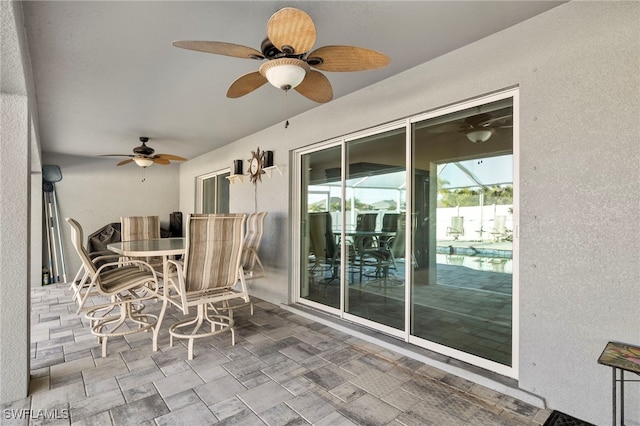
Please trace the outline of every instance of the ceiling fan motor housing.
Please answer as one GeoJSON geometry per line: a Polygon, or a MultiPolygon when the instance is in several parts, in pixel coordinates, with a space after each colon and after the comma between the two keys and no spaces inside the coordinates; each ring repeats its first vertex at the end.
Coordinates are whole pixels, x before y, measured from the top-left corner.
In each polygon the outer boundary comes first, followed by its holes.
{"type": "Polygon", "coordinates": [[[261,50],[265,57],[269,59],[274,58],[279,54],[283,53],[275,47],[271,41],[267,38],[265,39],[264,39],[261,45],[261,50]]]}
{"type": "Polygon", "coordinates": [[[150,139],[146,137],[140,137],[140,141],[142,142],[142,145],[134,148],[133,151],[136,154],[147,156],[153,155],[155,151],[153,148],[146,146],[146,142],[150,139]]]}

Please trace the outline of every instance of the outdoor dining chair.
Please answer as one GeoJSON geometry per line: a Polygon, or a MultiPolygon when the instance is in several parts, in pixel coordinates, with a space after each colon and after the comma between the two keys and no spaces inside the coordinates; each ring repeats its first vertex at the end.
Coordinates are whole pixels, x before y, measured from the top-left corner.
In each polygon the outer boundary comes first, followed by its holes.
{"type": "Polygon", "coordinates": [[[265,277],[265,272],[264,267],[258,255],[258,252],[264,232],[264,222],[267,212],[250,213],[246,221],[246,232],[244,240],[244,244],[242,258],[242,265],[246,278],[265,277]]]}
{"type": "MultiPolygon", "coordinates": [[[[158,216],[123,216],[120,218],[121,222],[121,242],[129,241],[155,239],[161,238],[160,221],[158,216]]],[[[162,273],[162,266],[163,268],[162,257],[148,257],[144,258],[145,261],[153,266],[157,273],[162,273]]]]}
{"type": "Polygon", "coordinates": [[[107,357],[107,342],[109,337],[123,336],[155,328],[158,317],[152,314],[141,313],[144,307],[142,302],[156,297],[158,292],[158,279],[155,270],[147,263],[141,260],[131,260],[124,266],[117,255],[111,257],[113,261],[109,262],[106,256],[102,258],[104,262],[98,268],[90,257],[87,251],[82,245],[82,228],[78,222],[71,218],[65,218],[71,229],[71,240],[84,268],[86,279],[86,284],[82,286],[78,295],[79,311],[86,309],[86,317],[91,323],[91,333],[100,339],[102,346],[102,357],[107,357]],[[99,299],[92,306],[85,306],[89,297],[99,299]]]}
{"type": "Polygon", "coordinates": [[[340,256],[333,232],[332,227],[332,219],[329,212],[314,212],[308,214],[309,262],[309,273],[311,278],[320,277],[319,283],[326,284],[333,282],[339,275],[338,271],[340,256]]]}
{"type": "MultiPolygon", "coordinates": [[[[399,270],[399,260],[405,258],[405,233],[406,217],[400,214],[397,219],[396,232],[395,236],[389,237],[384,246],[379,248],[365,251],[363,255],[363,259],[362,263],[367,266],[374,266],[374,280],[365,283],[365,288],[370,285],[381,287],[386,291],[390,281],[390,269],[393,269],[393,278],[400,278],[395,276],[399,270]]],[[[395,285],[402,285],[403,279],[393,281],[395,285]]]]}
{"type": "MultiPolygon", "coordinates": [[[[70,288],[73,292],[72,300],[76,302],[78,306],[76,313],[77,314],[87,310],[86,303],[89,297],[99,294],[95,289],[89,291],[89,284],[90,272],[81,258],[81,264],[75,276],[70,285],[70,288]]],[[[67,223],[71,226],[71,242],[77,252],[81,246],[83,250],[82,242],[84,233],[80,224],[72,218],[66,218],[67,223]]],[[[114,259],[119,259],[118,255],[110,251],[103,251],[91,253],[86,250],[91,261],[97,268],[104,263],[114,259]]]]}
{"type": "Polygon", "coordinates": [[[171,347],[175,338],[188,339],[188,360],[193,359],[193,341],[230,331],[233,345],[235,345],[235,336],[233,310],[245,306],[250,306],[253,315],[253,307],[247,288],[241,263],[246,215],[242,214],[206,215],[187,215],[186,226],[185,257],[183,261],[169,260],[171,272],[164,289],[163,305],[160,317],[163,318],[168,304],[175,306],[188,316],[191,308],[196,308],[196,315],[176,322],[169,327],[171,347]]]}

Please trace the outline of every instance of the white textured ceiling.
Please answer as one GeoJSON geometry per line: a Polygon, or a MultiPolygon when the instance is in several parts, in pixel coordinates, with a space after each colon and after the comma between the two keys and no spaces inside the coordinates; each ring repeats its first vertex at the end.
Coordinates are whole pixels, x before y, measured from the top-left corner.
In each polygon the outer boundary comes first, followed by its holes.
{"type": "Polygon", "coordinates": [[[138,136],[148,136],[157,153],[169,153],[191,158],[278,123],[318,105],[293,91],[287,95],[268,84],[239,99],[227,99],[227,87],[239,76],[258,69],[260,62],[178,49],[170,44],[176,39],[225,41],[260,49],[269,17],[280,8],[288,6],[298,7],[310,14],[316,24],[317,38],[314,48],[334,44],[351,45],[375,49],[389,56],[392,63],[385,69],[351,73],[325,73],[333,86],[334,99],[343,96],[480,39],[557,6],[561,2],[519,1],[302,1],[290,2],[268,1],[187,1],[171,2],[29,1],[23,3],[25,24],[35,84],[42,151],[87,156],[115,153],[130,154],[133,147],[139,145],[138,136]]]}

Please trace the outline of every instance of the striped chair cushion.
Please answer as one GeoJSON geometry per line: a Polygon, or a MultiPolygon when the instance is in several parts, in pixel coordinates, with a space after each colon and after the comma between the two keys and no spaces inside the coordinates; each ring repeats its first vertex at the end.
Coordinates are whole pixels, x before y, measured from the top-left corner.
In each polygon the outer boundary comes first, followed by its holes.
{"type": "MultiPolygon", "coordinates": [[[[121,240],[124,241],[155,239],[161,238],[160,225],[159,216],[128,216],[126,217],[121,217],[121,240]]],[[[153,257],[145,257],[144,260],[151,264],[158,272],[162,272],[162,266],[163,262],[162,257],[155,256],[153,257]]]]}
{"type": "Polygon", "coordinates": [[[267,212],[259,212],[257,213],[253,213],[249,215],[246,221],[246,233],[244,241],[244,249],[241,262],[245,271],[255,269],[256,257],[264,231],[264,220],[267,212]]]}
{"type": "Polygon", "coordinates": [[[160,222],[158,216],[126,216],[121,218],[121,237],[122,241],[143,240],[160,238],[160,222]]]}
{"type": "Polygon", "coordinates": [[[185,263],[186,281],[185,286],[187,292],[198,291],[217,288],[226,288],[234,286],[237,281],[243,243],[245,214],[226,214],[224,215],[205,215],[189,216],[187,222],[187,241],[185,263]]]}

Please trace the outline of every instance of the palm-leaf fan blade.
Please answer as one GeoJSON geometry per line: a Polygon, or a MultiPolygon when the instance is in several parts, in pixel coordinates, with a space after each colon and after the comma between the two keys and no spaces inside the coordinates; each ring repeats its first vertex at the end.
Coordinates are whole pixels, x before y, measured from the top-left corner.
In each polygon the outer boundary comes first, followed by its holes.
{"type": "Polygon", "coordinates": [[[154,156],[154,159],[158,158],[163,159],[171,160],[176,161],[187,161],[187,159],[186,158],[175,155],[167,154],[158,154],[154,156]]]}
{"type": "Polygon", "coordinates": [[[249,73],[242,76],[237,79],[232,83],[227,92],[227,97],[232,98],[237,98],[245,95],[257,89],[269,81],[257,71],[255,72],[249,73]]]}
{"type": "Polygon", "coordinates": [[[168,159],[162,158],[152,158],[152,161],[156,164],[166,165],[170,164],[170,161],[168,159]]]}
{"type": "Polygon", "coordinates": [[[264,57],[262,53],[255,49],[245,46],[231,43],[212,41],[204,41],[185,40],[181,41],[173,41],[173,46],[185,49],[215,54],[223,55],[240,58],[253,59],[263,59],[264,57]]]}
{"type": "Polygon", "coordinates": [[[345,72],[371,70],[386,67],[390,62],[389,57],[375,50],[352,46],[324,46],[308,54],[307,59],[313,67],[324,71],[337,72],[345,72]],[[322,60],[320,64],[314,66],[313,59],[318,57],[322,60]]]}
{"type": "Polygon", "coordinates": [[[124,160],[118,163],[117,162],[117,166],[125,165],[126,164],[130,163],[134,161],[133,159],[126,159],[128,160],[124,160]]]}
{"type": "Polygon", "coordinates": [[[302,83],[295,87],[296,91],[311,100],[320,103],[325,103],[330,101],[333,97],[332,87],[328,79],[321,73],[317,71],[310,70],[306,75],[302,83]]]}
{"type": "Polygon", "coordinates": [[[287,7],[278,11],[272,15],[267,24],[267,37],[278,50],[285,51],[283,47],[288,46],[294,49],[291,53],[302,54],[308,52],[314,45],[316,38],[316,29],[312,18],[304,11],[291,7],[287,7]]]}

